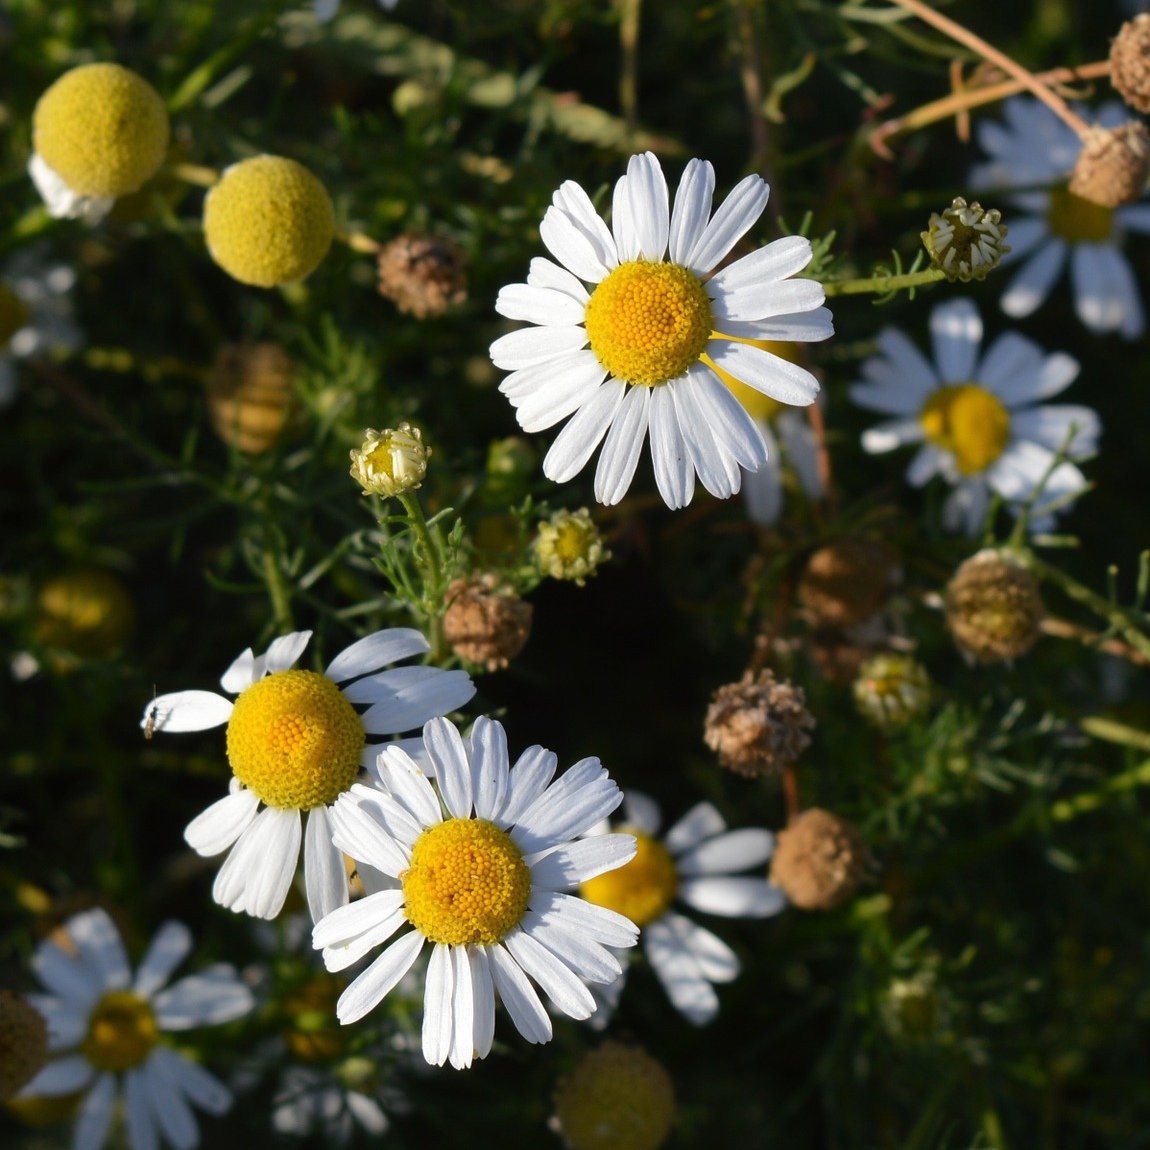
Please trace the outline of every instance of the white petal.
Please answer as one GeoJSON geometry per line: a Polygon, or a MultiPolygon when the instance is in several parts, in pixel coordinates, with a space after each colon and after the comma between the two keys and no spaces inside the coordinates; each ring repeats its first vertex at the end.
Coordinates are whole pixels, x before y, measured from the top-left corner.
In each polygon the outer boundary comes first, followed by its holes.
{"type": "Polygon", "coordinates": [[[704,977],[713,982],[731,982],[739,973],[741,965],[736,955],[728,945],[710,931],[682,915],[671,911],[660,920],[673,931],[694,959],[704,977]]]}
{"type": "Polygon", "coordinates": [[[681,853],[676,860],[676,867],[681,875],[724,874],[743,870],[763,864],[770,858],[774,848],[774,835],[768,830],[757,828],[745,828],[714,836],[681,853]]]}
{"type": "Polygon", "coordinates": [[[545,947],[520,929],[514,929],[502,940],[502,944],[521,967],[539,986],[557,1009],[575,1019],[587,1018],[595,1011],[595,1002],[586,986],[568,967],[545,947]]]}
{"type": "Polygon", "coordinates": [[[33,153],[28,164],[28,171],[50,215],[54,218],[82,219],[89,224],[98,223],[115,205],[115,198],[79,194],[71,189],[67,183],[37,153],[33,153]]]}
{"type": "Polygon", "coordinates": [[[472,772],[467,749],[457,728],[448,720],[440,718],[428,721],[423,730],[424,742],[435,766],[436,776],[444,801],[450,814],[456,818],[466,819],[472,815],[472,772]]]}
{"type": "Polygon", "coordinates": [[[707,290],[712,299],[712,309],[717,328],[725,332],[734,323],[746,323],[812,311],[824,304],[825,294],[822,284],[805,278],[751,284],[736,290],[727,290],[713,280],[708,283],[707,290]]]}
{"type": "Polygon", "coordinates": [[[281,910],[297,866],[301,837],[300,813],[296,810],[281,810],[269,807],[263,810],[241,836],[223,864],[213,886],[213,898],[221,905],[234,911],[266,919],[274,918],[281,910]]]}
{"type": "Polygon", "coordinates": [[[487,948],[494,985],[517,1030],[530,1043],[544,1043],[552,1038],[552,1030],[550,1020],[535,990],[518,964],[500,944],[487,948]]]}
{"type": "MultiPolygon", "coordinates": [[[[330,972],[339,972],[357,963],[367,954],[386,943],[408,921],[401,897],[389,913],[384,914],[387,904],[379,903],[371,916],[373,920],[362,932],[339,943],[323,946],[322,955],[326,969],[330,972]]],[[[392,890],[378,890],[372,894],[402,896],[402,891],[392,890]]],[[[333,929],[340,924],[331,924],[333,929]]]]}
{"type": "Polygon", "coordinates": [[[1045,405],[1014,413],[1011,420],[1011,432],[1018,438],[1034,441],[1056,452],[1066,447],[1071,457],[1093,454],[1102,428],[1097,413],[1087,407],[1079,405],[1045,405]]]}
{"type": "Polygon", "coordinates": [[[495,306],[497,312],[508,319],[524,321],[544,326],[569,327],[583,323],[585,316],[585,306],[566,293],[551,289],[535,287],[527,284],[511,284],[500,289],[495,306]]]}
{"type": "Polygon", "coordinates": [[[264,663],[262,658],[257,660],[250,646],[241,653],[221,676],[220,683],[224,690],[230,694],[238,694],[263,676],[264,663]]]}
{"type": "Polygon", "coordinates": [[[532,871],[532,889],[557,890],[573,887],[596,876],[624,865],[632,859],[636,852],[635,838],[629,833],[591,836],[550,850],[545,853],[527,855],[526,860],[532,871]]]}
{"type": "MultiPolygon", "coordinates": [[[[452,1047],[454,988],[454,973],[450,947],[437,943],[432,950],[426,977],[422,1031],[422,1047],[424,1058],[429,1064],[441,1066],[447,1059],[452,1047]]],[[[467,1031],[469,1038],[472,1029],[469,1025],[467,1031]]]]}
{"type": "Polygon", "coordinates": [[[544,459],[542,467],[544,474],[553,481],[559,483],[568,481],[581,471],[607,432],[624,400],[629,385],[610,377],[599,388],[591,399],[586,402],[559,433],[544,459]]]}
{"type": "Polygon", "coordinates": [[[32,960],[32,967],[40,982],[54,995],[63,1001],[76,1012],[86,1014],[102,994],[104,987],[98,973],[70,956],[52,942],[46,941],[38,946],[32,960]]]}
{"type": "Polygon", "coordinates": [[[707,353],[714,362],[738,380],[770,397],[787,404],[806,406],[814,401],[819,391],[819,383],[809,371],[765,350],[746,344],[713,337],[707,346],[707,353]]]}
{"type": "Polygon", "coordinates": [[[1042,397],[1038,392],[1044,361],[1042,349],[1031,340],[1013,331],[1008,331],[999,336],[990,346],[972,377],[996,394],[1009,407],[1015,407],[1042,397]]]}
{"type": "MultiPolygon", "coordinates": [[[[715,299],[762,286],[784,286],[782,282],[807,266],[813,256],[810,240],[800,236],[787,236],[776,240],[742,257],[716,273],[708,283],[708,291],[715,299]]],[[[821,293],[821,285],[809,280],[799,282],[816,285],[821,293]]],[[[821,297],[813,307],[824,301],[821,297]]],[[[762,314],[777,314],[773,311],[762,314]]]]}
{"type": "Polygon", "coordinates": [[[386,890],[369,895],[335,909],[318,922],[312,929],[311,938],[313,947],[319,949],[341,947],[348,942],[375,928],[380,922],[389,921],[404,906],[404,895],[402,890],[386,890]]]}
{"type": "Polygon", "coordinates": [[[430,649],[427,639],[419,631],[408,628],[392,628],[375,632],[353,643],[338,655],[325,670],[325,676],[337,683],[376,671],[403,658],[427,653],[430,649]]]}
{"type": "Polygon", "coordinates": [[[759,176],[752,175],[746,177],[733,188],[707,225],[685,263],[697,275],[706,275],[720,263],[745,233],[754,225],[765,208],[769,195],[769,186],[759,176]]]}
{"type": "Polygon", "coordinates": [[[1053,237],[1034,252],[1015,275],[1001,297],[1000,306],[1005,313],[1013,318],[1022,318],[1031,314],[1043,303],[1061,272],[1065,262],[1066,246],[1063,240],[1053,237]]]}
{"type": "Polygon", "coordinates": [[[305,887],[311,921],[317,922],[327,914],[348,901],[349,889],[341,852],[332,842],[333,828],[327,807],[319,806],[309,811],[306,817],[304,848],[304,867],[305,887]]]}
{"type": "MultiPolygon", "coordinates": [[[[767,461],[767,448],[759,427],[731,391],[709,370],[702,369],[691,372],[690,381],[697,408],[703,415],[718,448],[744,468],[753,471],[767,461]]],[[[681,394],[682,386],[677,389],[677,394],[681,394]]]]}
{"type": "Polygon", "coordinates": [[[134,1069],[127,1072],[124,1085],[126,1126],[129,1144],[133,1150],[160,1150],[160,1136],[148,1097],[148,1083],[141,1071],[134,1069]]]}
{"type": "Polygon", "coordinates": [[[1119,330],[1127,338],[1134,338],[1142,333],[1144,323],[1137,284],[1125,258],[1111,243],[1081,243],[1074,246],[1071,259],[1071,268],[1076,313],[1084,324],[1093,331],[1104,332],[1119,330]]]}
{"type": "Polygon", "coordinates": [[[643,792],[631,789],[625,792],[623,815],[627,826],[650,836],[656,836],[660,830],[662,819],[661,810],[656,800],[643,792]]]}
{"type": "Polygon", "coordinates": [[[621,974],[622,968],[617,958],[605,947],[571,929],[558,920],[545,918],[529,910],[520,924],[523,931],[542,945],[560,962],[587,982],[610,983],[621,974]]]}
{"type": "Polygon", "coordinates": [[[741,483],[741,473],[736,462],[716,439],[703,406],[702,395],[714,377],[710,369],[701,364],[694,364],[688,371],[686,378],[669,382],[664,386],[672,391],[679,426],[688,450],[692,465],[705,489],[717,498],[726,499],[737,491],[741,483]]]}
{"type": "Polygon", "coordinates": [[[470,975],[473,988],[473,1000],[474,1022],[472,1040],[475,1057],[484,1058],[490,1052],[493,1040],[495,1021],[495,993],[488,950],[483,947],[470,947],[464,949],[471,967],[470,975]]]}
{"type": "MultiPolygon", "coordinates": [[[[31,993],[26,996],[28,1001],[43,1017],[48,1029],[48,1050],[54,1054],[79,1046],[87,1031],[91,1002],[86,1001],[82,1007],[51,995],[31,993]]],[[[92,1002],[99,995],[99,991],[94,989],[92,1002]]]]}
{"type": "Polygon", "coordinates": [[[493,821],[499,816],[506,800],[509,776],[509,759],[505,732],[502,724],[482,716],[477,718],[470,735],[471,752],[470,756],[473,775],[472,789],[476,817],[493,821]]]}
{"type": "Polygon", "coordinates": [[[512,826],[546,789],[555,775],[558,764],[557,756],[553,752],[535,744],[524,751],[509,772],[507,801],[499,816],[499,826],[506,827],[512,826]]]}
{"type": "Polygon", "coordinates": [[[819,501],[825,494],[819,456],[819,443],[810,421],[805,412],[783,411],[777,417],[777,430],[788,460],[808,498],[819,501]]]}
{"type": "Polygon", "coordinates": [[[675,1008],[693,1025],[705,1025],[717,1016],[719,1008],[718,998],[709,981],[703,976],[698,963],[664,917],[646,927],[644,934],[644,945],[651,966],[675,1008]]]}
{"type": "Polygon", "coordinates": [[[677,856],[695,847],[705,839],[723,833],[726,829],[726,825],[718,810],[710,802],[702,801],[691,808],[670,828],[664,840],[664,844],[671,853],[677,856]]]}
{"type": "Polygon", "coordinates": [[[160,696],[149,702],[141,718],[140,727],[146,729],[150,719],[154,732],[179,733],[211,729],[227,722],[232,712],[233,702],[215,693],[199,690],[189,690],[160,696]]]}
{"type": "Polygon", "coordinates": [[[866,430],[860,439],[864,450],[872,454],[882,454],[913,443],[921,442],[925,437],[925,432],[920,421],[916,419],[885,422],[866,430]]]}
{"type": "Polygon", "coordinates": [[[223,1114],[230,1108],[232,1100],[231,1092],[212,1074],[200,1066],[186,1059],[167,1047],[159,1046],[153,1050],[150,1061],[153,1068],[199,1108],[213,1115],[223,1114]]]}
{"type": "Polygon", "coordinates": [[[192,1150],[199,1144],[199,1128],[192,1109],[177,1086],[168,1080],[162,1063],[158,1063],[150,1057],[139,1070],[144,1081],[144,1091],[150,1102],[152,1113],[163,1137],[177,1150],[192,1150]]]}
{"type": "Polygon", "coordinates": [[[598,260],[608,269],[616,267],[619,259],[612,234],[581,186],[573,181],[565,181],[553,195],[553,204],[565,213],[575,225],[590,241],[598,260]]]}
{"type": "MultiPolygon", "coordinates": [[[[667,249],[669,220],[667,184],[659,162],[653,153],[647,152],[629,159],[625,189],[631,223],[638,241],[637,256],[652,262],[661,262],[667,249]]],[[[620,259],[636,257],[624,257],[620,249],[620,259]]]]}
{"type": "Polygon", "coordinates": [[[221,853],[234,844],[251,824],[256,817],[259,799],[255,793],[236,784],[227,796],[212,804],[192,820],[185,829],[184,837],[189,846],[200,855],[208,857],[221,853]]]}
{"type": "Polygon", "coordinates": [[[396,801],[410,813],[418,825],[425,828],[440,823],[443,818],[440,802],[426,774],[408,757],[391,744],[379,753],[380,779],[396,801]]]}
{"type": "Polygon", "coordinates": [[[291,668],[306,648],[313,633],[309,631],[293,632],[272,641],[264,656],[265,671],[270,674],[284,671],[291,668]]]}
{"type": "Polygon", "coordinates": [[[657,488],[667,506],[674,510],[687,506],[693,497],[695,472],[687,446],[680,430],[672,391],[669,385],[653,389],[650,403],[649,422],[650,447],[657,488]]]}
{"type": "Polygon", "coordinates": [[[591,351],[576,352],[563,363],[561,369],[554,372],[544,386],[536,388],[532,393],[512,402],[516,409],[516,418],[523,430],[534,433],[545,430],[571,415],[593,400],[607,374],[606,370],[591,351]]]}
{"type": "Polygon", "coordinates": [[[476,687],[467,672],[458,669],[446,671],[439,668],[419,666],[384,672],[375,682],[371,690],[377,695],[386,690],[389,697],[376,700],[361,717],[365,731],[370,734],[389,734],[421,728],[431,718],[444,715],[463,707],[475,695],[476,687]],[[414,672],[396,680],[387,678],[402,671],[414,672]]]}
{"type": "Polygon", "coordinates": [[[527,282],[528,286],[552,289],[562,292],[581,304],[585,305],[590,296],[584,284],[569,271],[542,257],[534,257],[530,262],[527,282]]]}
{"type": "Polygon", "coordinates": [[[73,1132],[71,1150],[101,1150],[107,1139],[115,1107],[116,1089],[115,1076],[109,1072],[99,1076],[84,1098],[73,1132]]]}
{"type": "Polygon", "coordinates": [[[618,503],[626,493],[632,481],[646,437],[649,415],[650,389],[643,386],[631,386],[607,434],[596,470],[594,488],[596,500],[608,506],[618,503]]]}
{"type": "Polygon", "coordinates": [[[22,1097],[56,1097],[75,1093],[83,1089],[95,1072],[93,1067],[82,1054],[73,1054],[48,1062],[20,1092],[22,1097]]]}
{"type": "Polygon", "coordinates": [[[707,160],[691,159],[685,168],[678,187],[670,220],[669,253],[671,262],[684,266],[703,232],[710,216],[715,180],[713,167],[707,160]]]}
{"type": "Polygon", "coordinates": [[[783,502],[783,480],[780,454],[769,427],[764,425],[761,429],[768,446],[768,460],[757,471],[748,473],[742,482],[742,492],[749,520],[765,528],[777,522],[781,515],[783,502]]]}
{"type": "Polygon", "coordinates": [[[378,1136],[384,1134],[389,1129],[390,1123],[385,1113],[374,1099],[350,1089],[344,1098],[347,1108],[355,1120],[368,1135],[378,1136]]]}
{"type": "Polygon", "coordinates": [[[965,298],[960,298],[935,307],[931,313],[930,326],[935,359],[941,379],[946,384],[968,382],[974,377],[974,370],[983,331],[981,319],[973,302],[965,298]]]}
{"type": "Polygon", "coordinates": [[[768,318],[747,321],[723,320],[721,335],[747,339],[786,342],[818,342],[829,338],[834,334],[833,315],[827,306],[817,306],[809,310],[772,315],[768,318]]]}
{"type": "Polygon", "coordinates": [[[494,341],[489,348],[489,354],[496,367],[506,370],[513,370],[545,363],[563,354],[581,349],[587,345],[588,335],[584,326],[552,327],[543,327],[531,327],[511,332],[494,341]]]}
{"type": "Polygon", "coordinates": [[[616,809],[622,800],[622,793],[596,757],[577,762],[524,811],[511,832],[511,837],[524,852],[529,854],[575,838],[616,809]]]}
{"type": "Polygon", "coordinates": [[[189,1029],[201,1026],[222,1024],[239,1018],[250,1012],[254,1005],[254,998],[250,989],[240,980],[232,966],[219,962],[176,982],[153,998],[152,1005],[160,1028],[168,1031],[189,1029]]]}
{"type": "Polygon", "coordinates": [[[568,929],[576,931],[602,944],[615,948],[629,948],[637,943],[639,932],[638,927],[624,916],[607,908],[590,903],[580,897],[558,891],[533,890],[529,902],[530,909],[542,915],[562,922],[568,929]]]}
{"type": "Polygon", "coordinates": [[[908,466],[906,474],[907,482],[914,487],[922,487],[940,472],[945,473],[949,468],[950,456],[934,445],[928,444],[920,449],[908,466]]]}
{"type": "Polygon", "coordinates": [[[358,863],[364,863],[395,878],[411,864],[408,851],[396,841],[394,835],[372,815],[385,806],[382,802],[374,806],[361,805],[349,796],[340,796],[332,809],[331,815],[333,843],[358,863]]]}
{"type": "Polygon", "coordinates": [[[894,328],[884,328],[876,338],[881,355],[867,360],[863,367],[864,377],[873,384],[897,390],[914,398],[909,408],[879,408],[898,415],[906,410],[917,410],[924,398],[939,386],[940,381],[933,366],[903,332],[894,328]]]}
{"type": "Polygon", "coordinates": [[[787,900],[782,891],[761,878],[726,876],[708,876],[681,881],[676,894],[683,902],[697,910],[707,913],[732,917],[762,918],[777,914],[787,906],[787,900]]]}
{"type": "Polygon", "coordinates": [[[414,963],[425,941],[421,933],[413,930],[404,935],[389,947],[361,974],[350,984],[337,1001],[336,1012],[341,1024],[346,1025],[356,1022],[370,1011],[397,985],[414,963]]]}
{"type": "Polygon", "coordinates": [[[154,936],[144,957],[137,970],[133,985],[135,993],[147,999],[168,982],[171,975],[191,950],[193,939],[190,931],[182,922],[168,921],[161,926],[154,936]]]}
{"type": "Polygon", "coordinates": [[[448,1060],[455,1069],[464,1069],[471,1066],[474,1054],[474,1035],[476,1026],[474,997],[475,993],[467,946],[447,948],[451,963],[453,989],[451,997],[451,1038],[448,1060]]]}
{"type": "Polygon", "coordinates": [[[67,933],[79,952],[79,956],[84,965],[97,974],[105,989],[126,989],[130,983],[131,973],[126,952],[118,931],[107,912],[99,907],[71,917],[66,924],[67,933]]]}
{"type": "Polygon", "coordinates": [[[593,237],[588,235],[563,209],[552,206],[547,209],[539,226],[540,238],[556,260],[581,280],[592,283],[599,283],[611,270],[602,257],[603,253],[598,250],[593,237]]]}

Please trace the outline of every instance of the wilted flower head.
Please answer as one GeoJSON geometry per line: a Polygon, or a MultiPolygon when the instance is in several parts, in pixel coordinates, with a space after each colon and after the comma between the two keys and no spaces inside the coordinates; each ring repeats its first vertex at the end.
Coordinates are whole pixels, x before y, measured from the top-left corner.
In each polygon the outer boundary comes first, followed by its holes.
{"type": "Polygon", "coordinates": [[[869,618],[885,604],[899,575],[899,557],[894,548],[880,540],[846,537],[825,545],[812,552],[798,581],[796,595],[811,624],[817,628],[849,628],[869,618]]]}
{"type": "Polygon", "coordinates": [[[1095,204],[1110,209],[1137,201],[1144,194],[1150,169],[1150,132],[1139,122],[1132,120],[1113,128],[1091,127],[1083,142],[1083,147],[1070,177],[1069,192],[1095,204]]]}
{"type": "Polygon", "coordinates": [[[380,431],[368,428],[361,448],[351,450],[351,475],[362,487],[364,494],[391,497],[419,488],[424,480],[431,451],[423,444],[421,430],[403,421],[397,428],[380,431]]]}
{"type": "Polygon", "coordinates": [[[449,240],[429,235],[403,234],[383,246],[378,255],[378,290],[383,297],[391,300],[399,311],[419,319],[434,318],[466,300],[467,288],[464,254],[458,245],[449,240]]]}
{"type": "Polygon", "coordinates": [[[1008,230],[1001,222],[1001,212],[997,209],[984,209],[977,201],[969,203],[962,197],[955,197],[949,208],[931,214],[927,230],[920,235],[933,266],[943,271],[951,282],[981,280],[1000,263],[1003,256],[1011,250],[1004,242],[1008,230]]]}
{"type": "Polygon", "coordinates": [[[554,579],[572,581],[581,587],[587,578],[595,574],[599,565],[610,558],[611,554],[604,546],[598,529],[586,507],[573,512],[564,510],[555,512],[548,521],[540,523],[533,545],[536,561],[542,573],[554,579]]]}
{"type": "Polygon", "coordinates": [[[1127,104],[1143,114],[1150,114],[1150,14],[1143,12],[1123,24],[1117,37],[1112,41],[1110,56],[1110,77],[1112,84],[1127,104]]]}
{"type": "Polygon", "coordinates": [[[335,233],[335,215],[330,197],[322,182],[303,165],[281,156],[260,155],[230,166],[205,197],[203,217],[204,236],[211,258],[234,279],[249,285],[267,288],[301,280],[311,274],[326,256],[335,233]]]}
{"type": "Polygon", "coordinates": [[[8,1100],[37,1075],[46,1063],[48,1055],[48,1029],[45,1019],[25,997],[13,991],[0,989],[0,1102],[8,1100]]]}
{"type": "Polygon", "coordinates": [[[810,808],[797,815],[777,836],[777,843],[770,870],[770,881],[782,889],[793,905],[805,910],[830,910],[842,905],[855,894],[864,876],[868,857],[865,844],[855,825],[829,811],[819,808],[810,808]]]}
{"type": "Polygon", "coordinates": [[[815,720],[805,706],[804,691],[788,681],[777,681],[770,670],[762,670],[757,676],[748,671],[739,682],[722,686],[715,693],[706,715],[704,737],[707,746],[718,754],[721,765],[740,775],[754,776],[780,772],[793,763],[810,742],[808,731],[814,728],[815,720]]]}
{"type": "Polygon", "coordinates": [[[946,589],[945,606],[947,624],[960,650],[971,660],[981,663],[1008,662],[1026,653],[1038,638],[1045,611],[1037,577],[1013,553],[986,548],[968,559],[959,567],[946,589]]]}
{"type": "Polygon", "coordinates": [[[447,590],[448,607],[443,620],[444,636],[457,655],[470,662],[480,664],[490,671],[503,669],[520,653],[530,634],[533,608],[495,575],[488,573],[478,578],[455,580],[447,590]]]}
{"type": "Polygon", "coordinates": [[[675,1112],[674,1085],[664,1066],[640,1047],[610,1041],[585,1055],[573,1070],[558,1082],[554,1098],[555,1112],[552,1124],[572,1150],[655,1150],[663,1144],[671,1128],[675,1112]]]}

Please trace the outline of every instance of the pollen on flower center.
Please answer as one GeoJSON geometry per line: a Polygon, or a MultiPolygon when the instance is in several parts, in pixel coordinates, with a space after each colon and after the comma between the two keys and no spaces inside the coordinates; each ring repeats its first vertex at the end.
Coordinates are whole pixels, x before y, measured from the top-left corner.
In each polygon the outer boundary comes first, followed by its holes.
{"type": "Polygon", "coordinates": [[[0,282],[0,350],[6,348],[12,337],[28,323],[30,316],[28,306],[8,285],[0,282]]]}
{"type": "Polygon", "coordinates": [[[83,1055],[91,1065],[102,1071],[121,1072],[137,1066],[145,1060],[158,1041],[158,1032],[154,1015],[147,1001],[135,993],[128,991],[110,991],[99,1000],[90,1017],[87,1032],[81,1047],[83,1055]]]}
{"type": "Polygon", "coordinates": [[[1056,236],[1071,243],[1088,242],[1102,242],[1110,239],[1112,232],[1112,210],[1065,189],[1057,189],[1051,192],[1047,220],[1051,232],[1056,236]]]}
{"type": "Polygon", "coordinates": [[[702,283],[687,269],[675,264],[640,260],[624,262],[599,283],[587,304],[585,319],[591,349],[611,375],[631,383],[654,387],[681,375],[700,357],[713,331],[711,304],[702,283]]]}
{"type": "Polygon", "coordinates": [[[985,388],[975,383],[944,386],[931,394],[920,415],[920,422],[929,441],[954,455],[959,471],[964,475],[976,474],[986,469],[1002,454],[1009,439],[1010,414],[1000,400],[985,388]]]}
{"type": "Polygon", "coordinates": [[[239,694],[227,727],[227,754],[235,776],[270,807],[305,810],[328,804],[351,786],[358,772],[360,755],[366,736],[359,715],[330,679],[311,671],[291,670],[268,675],[239,694]]]}
{"type": "Polygon", "coordinates": [[[661,917],[671,904],[678,888],[678,874],[671,854],[661,842],[642,832],[626,826],[624,831],[635,836],[637,848],[634,858],[625,865],[584,882],[581,887],[581,894],[588,901],[615,911],[629,918],[641,928],[661,917]]]}
{"type": "Polygon", "coordinates": [[[531,889],[531,873],[518,848],[506,833],[485,819],[451,819],[425,830],[413,847],[410,867],[401,876],[408,920],[431,942],[453,945],[492,945],[504,937],[524,916],[531,889]]]}

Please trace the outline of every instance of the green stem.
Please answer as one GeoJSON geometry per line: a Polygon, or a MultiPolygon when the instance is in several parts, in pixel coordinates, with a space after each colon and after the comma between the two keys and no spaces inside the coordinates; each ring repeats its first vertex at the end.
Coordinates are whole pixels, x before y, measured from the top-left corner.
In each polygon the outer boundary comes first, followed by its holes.
{"type": "Polygon", "coordinates": [[[1116,632],[1120,633],[1127,642],[1145,656],[1150,657],[1150,637],[1144,632],[1142,623],[1135,613],[1092,591],[1058,568],[1046,563],[1031,553],[1025,553],[1022,557],[1027,565],[1040,579],[1054,583],[1070,598],[1085,606],[1109,622],[1116,632]]]}
{"type": "Polygon", "coordinates": [[[880,274],[865,278],[829,282],[824,284],[825,293],[828,298],[841,295],[872,294],[887,294],[894,291],[926,285],[947,279],[946,273],[940,269],[930,268],[901,275],[880,274]]]}
{"type": "Polygon", "coordinates": [[[437,529],[433,532],[429,527],[418,499],[412,492],[404,492],[396,496],[403,506],[423,553],[424,561],[420,565],[423,588],[423,609],[428,622],[430,650],[428,659],[432,664],[441,662],[445,652],[442,622],[443,612],[444,585],[442,555],[442,542],[437,529]]]}
{"type": "Polygon", "coordinates": [[[286,634],[294,630],[294,626],[291,608],[291,594],[278,562],[278,556],[270,530],[265,535],[265,545],[263,551],[263,573],[271,604],[275,627],[278,634],[286,634]]]}

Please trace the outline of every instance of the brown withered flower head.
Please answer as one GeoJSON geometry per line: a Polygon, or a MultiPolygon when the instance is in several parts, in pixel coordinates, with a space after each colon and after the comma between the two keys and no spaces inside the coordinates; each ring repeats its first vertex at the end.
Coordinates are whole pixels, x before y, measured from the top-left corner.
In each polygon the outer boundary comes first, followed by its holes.
{"type": "Polygon", "coordinates": [[[503,669],[520,653],[530,634],[534,608],[492,574],[486,574],[478,578],[456,580],[448,587],[447,596],[448,607],[443,620],[445,638],[457,655],[490,671],[503,669]]]}
{"type": "Polygon", "coordinates": [[[456,244],[449,240],[425,234],[404,233],[382,247],[378,255],[378,289],[380,294],[393,302],[399,311],[421,320],[441,316],[452,306],[462,303],[468,297],[464,254],[456,244]]]}
{"type": "Polygon", "coordinates": [[[885,604],[898,577],[899,561],[897,551],[880,540],[857,538],[842,538],[811,552],[797,585],[797,597],[812,626],[816,628],[849,628],[870,617],[885,604]]]}
{"type": "Polygon", "coordinates": [[[1112,129],[1092,127],[1084,138],[1083,146],[1070,178],[1069,191],[1082,198],[1109,209],[1138,200],[1143,195],[1150,172],[1150,131],[1140,122],[1129,121],[1112,129]]]}
{"type": "Polygon", "coordinates": [[[1141,13],[1122,25],[1117,37],[1112,41],[1110,55],[1110,78],[1114,87],[1128,105],[1144,115],[1150,115],[1150,13],[1141,13]]]}
{"type": "Polygon", "coordinates": [[[831,910],[848,901],[856,892],[864,876],[869,856],[861,835],[853,824],[824,809],[810,808],[801,812],[778,834],[770,871],[770,881],[783,890],[793,905],[804,910],[831,910]]]}

